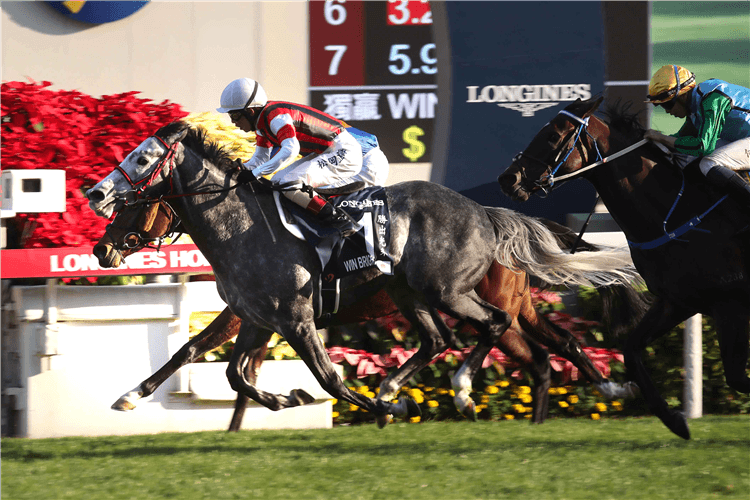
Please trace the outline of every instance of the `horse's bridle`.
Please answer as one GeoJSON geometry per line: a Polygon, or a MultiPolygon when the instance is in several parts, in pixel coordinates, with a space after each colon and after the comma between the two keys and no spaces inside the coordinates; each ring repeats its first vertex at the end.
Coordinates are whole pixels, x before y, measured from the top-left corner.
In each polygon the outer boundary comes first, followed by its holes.
{"type": "Polygon", "coordinates": [[[123,176],[133,189],[124,193],[123,195],[125,206],[131,205],[141,199],[146,200],[152,200],[154,199],[143,195],[144,190],[149,187],[162,172],[166,166],[170,167],[167,175],[170,180],[170,193],[172,190],[172,173],[174,169],[174,165],[175,157],[179,141],[175,142],[170,146],[161,138],[155,135],[150,137],[157,139],[164,147],[166,151],[162,154],[153,170],[145,175],[141,180],[133,181],[126,171],[119,165],[114,168],[123,176]],[[133,194],[132,202],[127,195],[133,194]]]}
{"type": "MultiPolygon", "coordinates": [[[[553,163],[558,163],[554,168],[545,162],[529,155],[524,152],[520,153],[513,159],[514,163],[517,159],[524,158],[533,160],[545,166],[545,173],[532,183],[543,192],[545,197],[553,188],[556,182],[581,176],[585,172],[622,156],[640,147],[648,142],[645,138],[618,152],[603,158],[595,138],[588,132],[589,117],[582,118],[562,109],[558,114],[564,115],[578,123],[577,127],[570,135],[576,134],[574,140],[568,140],[570,145],[564,158],[557,162],[565,150],[565,146],[561,148],[553,163]],[[588,160],[588,151],[580,138],[583,131],[594,145],[597,155],[596,161],[573,172],[559,176],[554,176],[565,163],[580,140],[581,149],[585,156],[582,160],[585,164],[588,160]]],[[[522,179],[529,183],[524,166],[520,165],[522,179]]]]}

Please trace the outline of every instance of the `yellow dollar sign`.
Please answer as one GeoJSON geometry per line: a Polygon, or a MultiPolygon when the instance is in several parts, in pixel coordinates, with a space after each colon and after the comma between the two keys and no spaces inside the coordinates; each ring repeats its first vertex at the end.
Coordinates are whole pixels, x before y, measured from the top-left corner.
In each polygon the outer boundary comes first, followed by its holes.
{"type": "Polygon", "coordinates": [[[426,147],[424,143],[417,139],[420,136],[424,135],[425,133],[422,129],[414,125],[404,130],[403,135],[403,140],[410,145],[409,148],[402,149],[403,155],[411,161],[414,162],[423,156],[426,150],[426,147]]]}

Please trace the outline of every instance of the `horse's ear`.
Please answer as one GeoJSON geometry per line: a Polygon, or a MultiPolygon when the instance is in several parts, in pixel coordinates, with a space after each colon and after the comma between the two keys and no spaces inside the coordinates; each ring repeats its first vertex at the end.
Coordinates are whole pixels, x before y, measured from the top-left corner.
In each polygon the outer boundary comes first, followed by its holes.
{"type": "Polygon", "coordinates": [[[586,103],[587,111],[583,114],[582,119],[592,115],[598,108],[604,100],[604,96],[598,96],[600,97],[589,99],[586,103]]]}
{"type": "Polygon", "coordinates": [[[185,127],[178,133],[172,143],[175,143],[180,142],[185,139],[190,129],[189,127],[185,127]]]}

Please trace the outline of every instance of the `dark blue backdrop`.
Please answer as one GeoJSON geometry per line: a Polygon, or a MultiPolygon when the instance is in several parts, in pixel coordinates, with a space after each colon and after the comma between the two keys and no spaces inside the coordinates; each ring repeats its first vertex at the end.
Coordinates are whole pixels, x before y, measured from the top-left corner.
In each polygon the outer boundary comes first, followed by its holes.
{"type": "Polygon", "coordinates": [[[556,113],[578,97],[586,98],[604,92],[605,66],[603,24],[600,2],[482,2],[449,1],[432,3],[438,60],[438,109],[435,131],[432,181],[445,185],[485,205],[509,207],[530,215],[541,216],[563,223],[567,213],[589,212],[596,197],[595,190],[583,180],[569,182],[556,190],[553,196],[543,199],[536,197],[523,204],[513,202],[502,193],[495,179],[509,164],[514,155],[525,148],[534,136],[556,113]]]}

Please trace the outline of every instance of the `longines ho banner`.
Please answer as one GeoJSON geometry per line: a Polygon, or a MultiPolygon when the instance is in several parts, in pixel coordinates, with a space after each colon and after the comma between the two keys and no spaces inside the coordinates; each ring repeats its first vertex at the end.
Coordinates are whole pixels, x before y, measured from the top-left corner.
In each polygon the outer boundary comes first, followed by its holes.
{"type": "Polygon", "coordinates": [[[566,213],[590,212],[596,196],[595,190],[584,180],[576,180],[564,185],[546,199],[535,197],[524,204],[513,202],[502,193],[496,180],[517,153],[523,150],[540,129],[562,109],[578,98],[585,99],[603,93],[605,76],[604,30],[600,2],[521,2],[449,1],[431,2],[437,59],[438,108],[435,125],[432,180],[445,185],[485,205],[509,207],[533,216],[541,216],[564,223],[566,213]]]}

